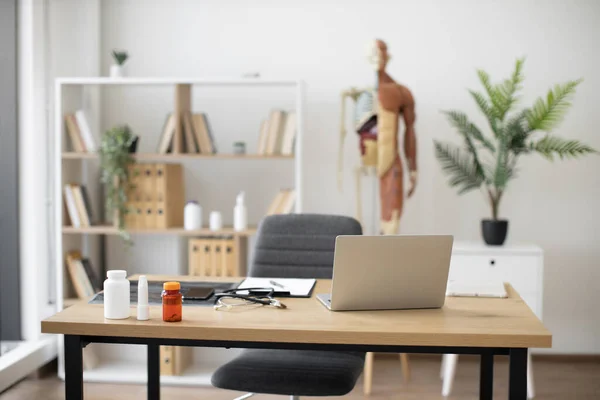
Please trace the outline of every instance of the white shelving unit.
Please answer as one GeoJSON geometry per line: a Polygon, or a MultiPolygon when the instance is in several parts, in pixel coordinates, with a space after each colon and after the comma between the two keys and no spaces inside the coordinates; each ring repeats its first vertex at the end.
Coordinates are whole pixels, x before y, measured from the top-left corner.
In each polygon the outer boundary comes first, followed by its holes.
{"type": "MultiPolygon", "coordinates": [[[[301,212],[303,195],[302,161],[303,157],[304,107],[305,84],[299,80],[223,79],[183,78],[134,78],[76,77],[72,78],[58,78],[55,82],[54,137],[54,195],[52,220],[54,235],[54,262],[57,312],[74,302],[65,293],[68,283],[64,263],[64,254],[73,247],[73,243],[80,245],[84,255],[98,250],[91,242],[99,237],[115,235],[115,229],[110,226],[102,226],[78,229],[64,226],[63,184],[74,179],[63,176],[77,174],[82,181],[89,180],[93,169],[98,167],[98,158],[96,154],[74,153],[67,150],[65,143],[64,115],[79,108],[100,108],[102,94],[101,89],[105,87],[121,87],[122,91],[132,86],[167,86],[188,85],[195,91],[204,87],[217,88],[263,88],[293,90],[297,124],[295,151],[294,156],[266,156],[251,154],[242,156],[230,154],[202,155],[198,154],[160,154],[144,153],[136,154],[136,158],[143,161],[184,162],[186,170],[211,162],[226,162],[233,159],[237,162],[258,163],[268,160],[285,163],[294,161],[294,186],[296,193],[295,212],[301,212]]],[[[145,352],[135,352],[135,357],[119,358],[119,352],[113,351],[94,368],[84,371],[84,382],[146,383],[146,363],[145,352]]],[[[161,384],[198,386],[209,385],[212,372],[224,359],[212,350],[208,350],[209,358],[198,354],[199,349],[195,349],[194,362],[181,376],[161,376],[161,384]]],[[[132,232],[147,237],[154,235],[190,236],[190,233],[177,228],[148,232],[132,232]]],[[[59,377],[64,378],[63,336],[58,336],[59,377]]],[[[100,121],[92,122],[92,129],[95,133],[97,144],[100,139],[100,121]]],[[[99,191],[91,190],[91,196],[96,198],[95,203],[100,204],[99,191]]],[[[254,235],[255,229],[251,227],[240,235],[254,235]]],[[[225,357],[232,357],[235,352],[231,350],[225,357]]],[[[224,229],[223,234],[231,234],[231,230],[224,229]]],[[[194,233],[207,234],[206,229],[194,233]]],[[[258,137],[258,126],[255,130],[258,137]]],[[[91,348],[99,346],[95,343],[91,348]]]]}

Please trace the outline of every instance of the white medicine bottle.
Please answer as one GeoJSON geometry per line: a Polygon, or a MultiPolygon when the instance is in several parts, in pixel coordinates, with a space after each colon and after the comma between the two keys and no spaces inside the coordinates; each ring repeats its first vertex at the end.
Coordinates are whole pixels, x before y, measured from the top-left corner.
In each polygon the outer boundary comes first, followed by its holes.
{"type": "Polygon", "coordinates": [[[108,278],[104,282],[104,317],[108,319],[127,319],[130,315],[130,282],[126,278],[126,270],[110,270],[106,272],[108,278]]]}

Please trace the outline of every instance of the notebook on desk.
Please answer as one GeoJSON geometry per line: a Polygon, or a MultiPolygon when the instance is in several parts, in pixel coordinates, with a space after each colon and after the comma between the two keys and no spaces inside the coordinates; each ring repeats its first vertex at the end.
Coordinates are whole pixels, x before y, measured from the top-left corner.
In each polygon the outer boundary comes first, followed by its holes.
{"type": "Polygon", "coordinates": [[[279,297],[310,297],[314,286],[316,282],[316,279],[303,279],[281,278],[246,278],[238,287],[238,289],[253,288],[271,288],[275,291],[274,296],[279,297]]]}

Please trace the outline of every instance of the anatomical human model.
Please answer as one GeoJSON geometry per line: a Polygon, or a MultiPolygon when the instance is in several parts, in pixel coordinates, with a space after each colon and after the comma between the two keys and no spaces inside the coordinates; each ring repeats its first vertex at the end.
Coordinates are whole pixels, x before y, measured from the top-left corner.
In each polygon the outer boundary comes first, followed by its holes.
{"type": "MultiPolygon", "coordinates": [[[[402,214],[404,198],[404,176],[403,165],[400,155],[398,134],[399,130],[399,117],[403,118],[405,126],[404,141],[405,162],[408,167],[410,180],[408,198],[414,193],[417,181],[416,139],[414,130],[415,116],[415,106],[412,94],[406,87],[395,82],[387,73],[385,69],[390,58],[386,44],[380,40],[374,40],[368,59],[376,71],[376,88],[351,89],[342,92],[341,134],[338,167],[338,183],[341,188],[341,180],[343,152],[343,143],[346,135],[345,124],[346,115],[345,110],[346,99],[350,97],[355,103],[355,122],[360,144],[361,166],[357,169],[357,173],[375,169],[379,182],[379,191],[381,206],[381,214],[380,229],[383,234],[398,234],[399,221],[402,214]]],[[[360,203],[361,193],[358,176],[357,181],[357,217],[360,221],[362,213],[360,203]]]]}

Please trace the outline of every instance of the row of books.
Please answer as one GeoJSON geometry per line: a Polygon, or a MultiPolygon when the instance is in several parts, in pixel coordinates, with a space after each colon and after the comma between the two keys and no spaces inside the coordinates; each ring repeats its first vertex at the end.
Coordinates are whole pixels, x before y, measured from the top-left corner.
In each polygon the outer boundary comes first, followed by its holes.
{"type": "MultiPolygon", "coordinates": [[[[183,112],[180,119],[182,136],[182,145],[181,152],[188,153],[213,154],[217,152],[214,138],[211,127],[208,120],[208,116],[204,113],[197,113],[183,112]]],[[[174,151],[174,138],[176,130],[177,120],[174,114],[170,113],[166,118],[158,144],[157,153],[162,154],[170,153],[174,151]]]]}
{"type": "Polygon", "coordinates": [[[271,203],[269,207],[266,215],[285,214],[291,213],[294,208],[296,198],[296,194],[295,190],[291,189],[281,189],[277,194],[271,203]]]}
{"type": "Polygon", "coordinates": [[[260,128],[260,132],[257,153],[263,155],[293,155],[297,130],[296,128],[297,120],[295,111],[288,112],[280,110],[272,110],[268,119],[262,121],[260,128]]]}
{"type": "Polygon", "coordinates": [[[238,275],[238,254],[233,238],[218,238],[204,237],[206,238],[191,239],[189,242],[189,275],[219,277],[229,277],[238,275]]]}
{"type": "Polygon", "coordinates": [[[77,184],[67,184],[64,188],[64,199],[68,216],[70,221],[70,225],[76,228],[84,227],[88,227],[92,225],[92,209],[87,190],[85,186],[77,184]]]}
{"type": "Polygon", "coordinates": [[[125,228],[142,229],[147,229],[177,227],[183,226],[183,213],[185,201],[184,194],[183,168],[181,164],[155,163],[137,163],[130,166],[129,177],[130,175],[131,188],[128,194],[127,204],[128,212],[125,217],[125,228]]]}
{"type": "Polygon", "coordinates": [[[94,140],[90,126],[86,116],[83,110],[78,110],[74,113],[65,115],[65,122],[66,130],[70,139],[71,147],[74,152],[83,153],[95,152],[97,150],[97,146],[94,140]]]}

